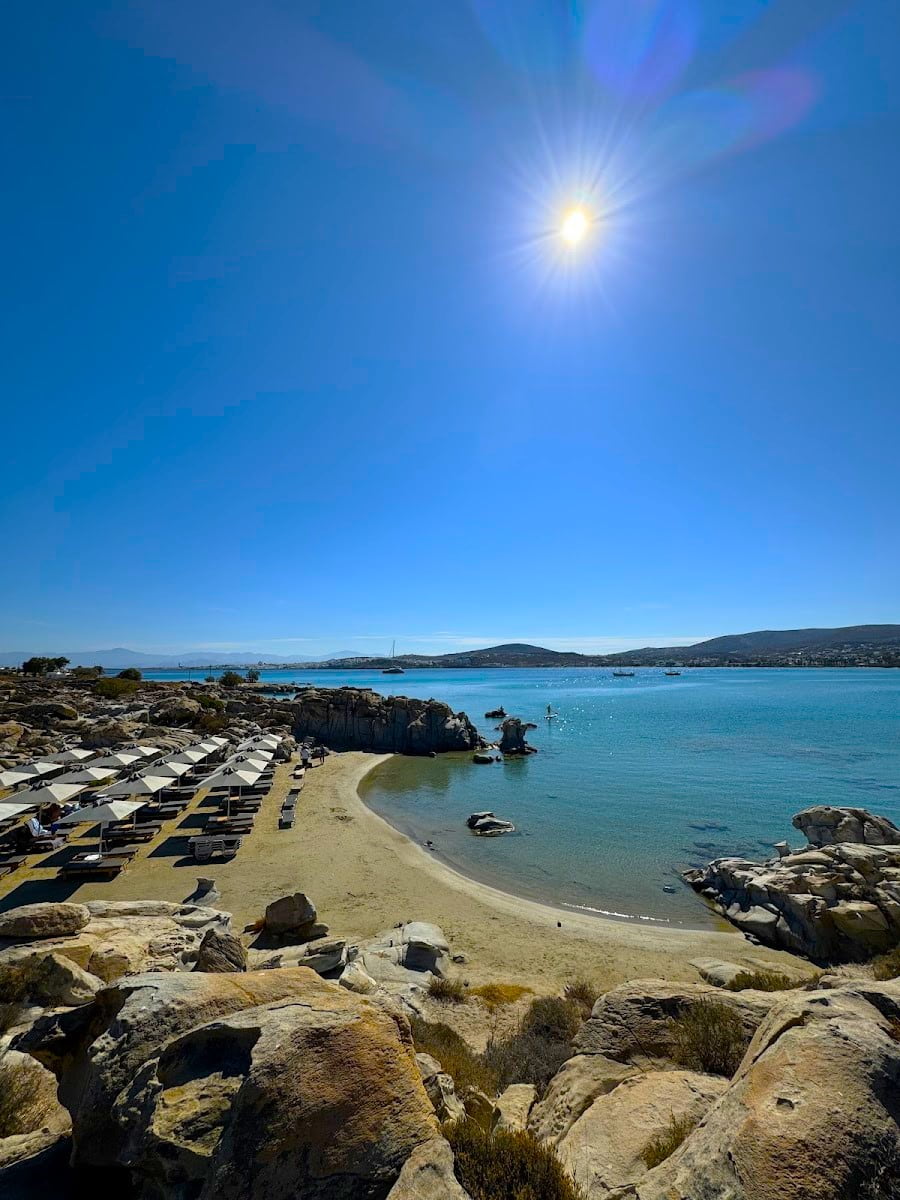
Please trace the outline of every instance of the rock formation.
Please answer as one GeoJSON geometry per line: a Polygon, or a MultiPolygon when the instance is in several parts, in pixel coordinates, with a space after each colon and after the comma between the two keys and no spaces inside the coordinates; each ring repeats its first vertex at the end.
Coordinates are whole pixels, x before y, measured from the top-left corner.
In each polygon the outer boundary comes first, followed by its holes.
{"type": "Polygon", "coordinates": [[[515,831],[515,825],[509,821],[496,817],[494,813],[488,810],[470,814],[466,821],[467,827],[475,833],[481,836],[494,836],[515,831]]]}
{"type": "Polygon", "coordinates": [[[529,730],[536,729],[537,725],[525,722],[515,717],[508,717],[500,724],[501,738],[499,749],[503,754],[511,756],[524,755],[536,752],[535,748],[529,745],[526,740],[526,735],[529,730]]]}
{"type": "Polygon", "coordinates": [[[819,963],[861,961],[900,942],[900,832],[891,822],[860,809],[817,807],[798,813],[792,822],[814,839],[814,846],[761,864],[737,858],[718,859],[703,868],[684,872],[684,878],[738,928],[763,944],[803,954],[819,963]]]}
{"type": "Polygon", "coordinates": [[[465,713],[454,713],[448,705],[435,700],[422,700],[399,696],[384,697],[370,690],[347,687],[336,689],[307,689],[289,706],[292,713],[294,734],[299,739],[309,737],[336,750],[361,749],[382,753],[393,752],[416,755],[447,751],[470,750],[483,746],[483,740],[465,713]]]}

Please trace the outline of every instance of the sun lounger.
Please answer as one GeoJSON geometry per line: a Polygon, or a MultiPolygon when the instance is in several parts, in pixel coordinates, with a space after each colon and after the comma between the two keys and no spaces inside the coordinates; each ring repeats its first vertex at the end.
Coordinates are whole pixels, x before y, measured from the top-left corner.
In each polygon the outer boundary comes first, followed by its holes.
{"type": "Polygon", "coordinates": [[[4,877],[12,873],[27,861],[26,856],[18,856],[0,861],[0,878],[4,877]]]}
{"type": "Polygon", "coordinates": [[[113,878],[124,870],[128,860],[120,857],[114,857],[106,855],[98,856],[85,854],[77,856],[59,868],[57,875],[58,879],[81,877],[113,878]]]}
{"type": "Polygon", "coordinates": [[[148,823],[124,828],[108,828],[103,839],[108,846],[117,843],[139,842],[146,843],[152,840],[161,830],[161,825],[153,823],[148,823]]]}
{"type": "Polygon", "coordinates": [[[242,836],[230,834],[217,836],[202,835],[189,838],[189,844],[195,860],[199,862],[204,862],[216,855],[224,857],[231,857],[235,855],[242,845],[242,836]]]}

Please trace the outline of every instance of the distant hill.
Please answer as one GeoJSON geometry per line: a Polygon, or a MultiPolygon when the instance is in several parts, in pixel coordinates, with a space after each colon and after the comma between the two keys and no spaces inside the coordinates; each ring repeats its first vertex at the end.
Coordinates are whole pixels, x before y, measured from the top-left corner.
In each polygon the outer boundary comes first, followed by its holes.
{"type": "Polygon", "coordinates": [[[114,648],[103,650],[74,651],[38,650],[0,652],[0,666],[17,666],[34,655],[64,656],[69,659],[71,666],[101,666],[109,670],[136,667],[143,669],[155,667],[177,670],[179,666],[191,667],[251,665],[261,662],[282,664],[296,661],[296,657],[281,657],[259,652],[232,652],[198,651],[188,652],[178,655],[170,655],[135,651],[124,648],[114,648]]]}

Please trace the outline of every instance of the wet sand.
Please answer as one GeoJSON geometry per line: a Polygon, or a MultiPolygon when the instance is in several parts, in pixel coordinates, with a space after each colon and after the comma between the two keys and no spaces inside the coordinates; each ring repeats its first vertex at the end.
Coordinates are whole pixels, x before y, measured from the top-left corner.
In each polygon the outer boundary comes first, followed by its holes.
{"type": "Polygon", "coordinates": [[[115,881],[77,886],[54,881],[55,869],[37,861],[0,883],[0,907],[41,899],[137,898],[182,900],[192,892],[197,875],[213,876],[221,893],[220,907],[233,913],[238,930],[260,918],[268,902],[290,891],[307,891],[333,934],[360,940],[408,919],[428,920],[442,926],[455,952],[467,956],[459,972],[474,983],[503,980],[522,983],[544,992],[576,976],[586,976],[602,987],[635,978],[699,979],[689,959],[702,956],[749,963],[762,961],[799,965],[794,957],[754,947],[735,931],[666,929],[578,914],[512,896],[456,873],[366,807],[358,796],[359,781],[385,757],[355,752],[329,756],[324,766],[308,770],[293,829],[278,830],[279,805],[289,786],[289,767],[278,767],[274,783],[239,854],[232,861],[197,865],[186,856],[186,838],[196,831],[205,797],[199,796],[180,819],[170,822],[115,881]]]}

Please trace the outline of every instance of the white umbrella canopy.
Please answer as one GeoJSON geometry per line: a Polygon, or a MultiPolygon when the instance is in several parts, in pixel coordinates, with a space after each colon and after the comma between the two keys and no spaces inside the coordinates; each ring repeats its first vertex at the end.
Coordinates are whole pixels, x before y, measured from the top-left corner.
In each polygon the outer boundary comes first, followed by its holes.
{"type": "Polygon", "coordinates": [[[272,737],[262,737],[249,739],[238,746],[238,751],[243,751],[251,749],[261,749],[274,750],[278,746],[280,739],[272,737]]]}
{"type": "Polygon", "coordinates": [[[41,805],[55,803],[64,803],[85,790],[85,784],[51,782],[45,785],[36,785],[16,795],[15,799],[33,805],[41,805]]]}
{"type": "Polygon", "coordinates": [[[247,749],[231,756],[227,761],[229,763],[242,762],[251,759],[258,760],[264,762],[269,762],[273,756],[271,751],[263,749],[247,749]]]}
{"type": "Polygon", "coordinates": [[[201,761],[208,756],[210,751],[202,749],[198,747],[189,747],[177,754],[170,757],[166,762],[173,763],[183,763],[189,767],[201,761]]]}
{"type": "Polygon", "coordinates": [[[34,783],[35,775],[16,769],[10,769],[0,772],[0,787],[4,788],[13,788],[23,783],[30,782],[34,783]]]}
{"type": "Polygon", "coordinates": [[[147,771],[158,777],[168,777],[177,779],[191,769],[191,765],[188,763],[169,760],[169,761],[152,765],[147,771]]]}
{"type": "Polygon", "coordinates": [[[110,822],[120,820],[132,815],[143,806],[142,802],[126,801],[118,800],[94,806],[87,805],[60,819],[59,824],[71,825],[89,823],[99,823],[101,828],[98,851],[102,853],[103,827],[110,822]]]}
{"type": "Polygon", "coordinates": [[[141,761],[142,756],[135,751],[122,751],[107,755],[96,761],[91,763],[91,767],[102,767],[125,768],[141,761]]]}
{"type": "Polygon", "coordinates": [[[10,801],[0,801],[0,821],[6,820],[15,817],[35,808],[35,804],[10,801]]]}
{"type": "Polygon", "coordinates": [[[228,744],[229,739],[216,735],[206,739],[219,748],[228,744]]]}
{"type": "Polygon", "coordinates": [[[163,754],[164,750],[158,747],[139,745],[125,747],[126,752],[138,754],[145,758],[147,758],[163,754]]]}
{"type": "Polygon", "coordinates": [[[77,770],[69,772],[55,780],[54,783],[90,783],[116,776],[118,772],[112,768],[102,768],[91,766],[82,767],[77,770]]]}
{"type": "Polygon", "coordinates": [[[42,761],[54,763],[79,763],[96,756],[97,751],[88,749],[78,748],[75,748],[49,755],[43,756],[42,761]]]}
{"type": "Polygon", "coordinates": [[[225,786],[239,789],[255,784],[260,777],[261,771],[247,764],[235,766],[226,765],[204,781],[204,786],[209,788],[219,786],[225,786]]]}
{"type": "Polygon", "coordinates": [[[106,796],[136,795],[151,795],[172,785],[172,777],[148,775],[144,776],[132,776],[120,781],[104,791],[106,796]]]}
{"type": "Polygon", "coordinates": [[[59,763],[42,761],[35,761],[27,764],[21,764],[14,769],[33,778],[38,778],[63,770],[63,765],[59,763]]]}

